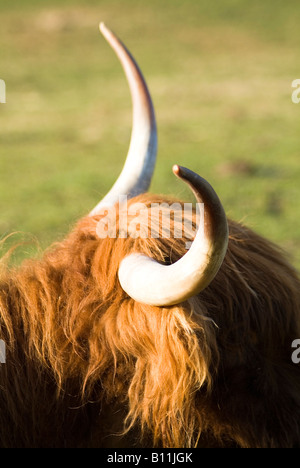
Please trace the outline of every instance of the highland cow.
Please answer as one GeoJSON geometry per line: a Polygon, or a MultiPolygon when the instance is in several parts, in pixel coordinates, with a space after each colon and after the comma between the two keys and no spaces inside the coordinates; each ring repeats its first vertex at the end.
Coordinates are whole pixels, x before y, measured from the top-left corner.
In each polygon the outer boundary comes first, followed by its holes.
{"type": "MultiPolygon", "coordinates": [[[[185,248],[190,236],[166,238],[162,234],[165,213],[151,210],[152,220],[157,230],[158,236],[120,236],[118,195],[128,195],[128,224],[135,216],[132,206],[171,205],[183,206],[183,202],[145,193],[151,180],[156,158],[156,127],[154,111],[148,89],[135,62],[125,46],[102,24],[101,30],[120,58],[130,85],[134,108],[132,140],[124,169],[114,187],[89,215],[81,219],[67,238],[49,248],[40,260],[27,260],[19,267],[11,269],[2,265],[0,281],[0,338],[5,345],[6,359],[0,366],[0,446],[5,447],[296,447],[300,445],[300,368],[291,361],[291,343],[300,336],[300,282],[296,272],[279,248],[242,225],[226,218],[221,202],[210,185],[197,174],[178,166],[173,167],[175,174],[190,185],[198,203],[204,203],[204,221],[202,231],[196,223],[196,210],[190,213],[190,225],[197,230],[190,249],[185,248]],[[97,232],[100,223],[107,219],[111,206],[116,211],[116,235],[100,238],[97,232]]],[[[171,213],[171,232],[183,221],[171,213]]],[[[149,219],[139,218],[141,231],[147,232],[149,219]]]]}

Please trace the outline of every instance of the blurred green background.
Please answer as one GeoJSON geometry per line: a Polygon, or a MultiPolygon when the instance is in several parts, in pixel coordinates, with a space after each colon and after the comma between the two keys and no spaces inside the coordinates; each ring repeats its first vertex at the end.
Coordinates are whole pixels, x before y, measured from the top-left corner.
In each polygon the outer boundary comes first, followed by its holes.
{"type": "Polygon", "coordinates": [[[296,266],[300,268],[300,138],[299,134],[300,106],[292,103],[292,81],[300,77],[299,47],[300,0],[213,0],[125,0],[16,0],[0,0],[1,27],[0,32],[0,78],[5,80],[7,88],[7,104],[0,104],[0,237],[18,230],[11,243],[21,238],[30,242],[19,249],[16,260],[31,255],[36,248],[43,249],[66,234],[77,219],[86,214],[110,188],[122,168],[129,144],[131,127],[131,100],[123,72],[114,54],[98,31],[99,21],[103,21],[121,37],[138,61],[149,85],[155,105],[159,132],[159,149],[157,165],[151,191],[191,199],[189,190],[172,175],[171,168],[174,163],[182,164],[198,172],[212,183],[223,202],[229,217],[243,222],[285,248],[296,266]]]}

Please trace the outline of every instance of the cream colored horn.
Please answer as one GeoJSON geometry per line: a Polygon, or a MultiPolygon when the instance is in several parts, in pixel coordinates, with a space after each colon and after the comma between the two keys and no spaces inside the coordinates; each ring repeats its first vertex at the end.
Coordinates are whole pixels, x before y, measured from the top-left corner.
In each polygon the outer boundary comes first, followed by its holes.
{"type": "Polygon", "coordinates": [[[131,139],[128,154],[122,171],[119,177],[109,192],[97,205],[91,212],[90,216],[98,214],[107,206],[112,206],[119,201],[119,195],[126,195],[129,199],[148,190],[151,180],[156,160],[157,146],[157,135],[155,115],[151,98],[146,83],[140,70],[134,59],[121,41],[101,22],[100,30],[110,45],[114,50],[122,65],[129,84],[132,98],[133,108],[133,122],[131,139]]]}
{"type": "Polygon", "coordinates": [[[204,224],[202,230],[198,230],[190,249],[182,258],[172,265],[162,265],[152,258],[139,254],[131,254],[123,259],[119,268],[119,281],[124,291],[131,297],[139,302],[156,306],[168,306],[180,303],[199,293],[209,285],[219,270],[226,254],[228,243],[228,228],[227,219],[222,205],[216,193],[207,181],[188,169],[178,166],[173,166],[174,174],[188,183],[195,195],[198,203],[204,203],[204,224]]]}

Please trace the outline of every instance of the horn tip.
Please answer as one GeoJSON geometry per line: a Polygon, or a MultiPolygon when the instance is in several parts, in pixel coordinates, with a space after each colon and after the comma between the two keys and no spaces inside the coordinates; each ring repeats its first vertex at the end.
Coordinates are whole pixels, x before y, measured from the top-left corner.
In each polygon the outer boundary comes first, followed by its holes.
{"type": "Polygon", "coordinates": [[[180,166],[176,164],[175,166],[174,164],[172,169],[174,174],[178,177],[180,177],[181,169],[181,167],[180,166]]]}
{"type": "Polygon", "coordinates": [[[107,27],[104,22],[101,21],[99,25],[99,29],[101,33],[105,36],[110,32],[108,28],[107,27]]]}

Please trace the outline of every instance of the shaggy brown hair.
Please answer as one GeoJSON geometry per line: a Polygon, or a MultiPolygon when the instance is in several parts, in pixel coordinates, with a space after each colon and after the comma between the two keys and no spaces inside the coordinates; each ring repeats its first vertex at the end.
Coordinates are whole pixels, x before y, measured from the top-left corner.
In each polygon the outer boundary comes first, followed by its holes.
{"type": "MultiPolygon", "coordinates": [[[[196,297],[176,306],[161,308],[141,304],[128,297],[119,284],[117,273],[120,262],[126,254],[137,251],[169,264],[184,256],[186,239],[144,238],[99,238],[96,233],[99,216],[83,218],[66,240],[51,247],[40,260],[27,260],[19,268],[2,272],[0,280],[0,338],[6,342],[7,363],[0,365],[0,446],[5,447],[123,447],[129,446],[170,447],[292,447],[300,444],[300,370],[291,360],[291,342],[300,336],[300,282],[295,271],[276,247],[242,225],[229,221],[230,236],[228,252],[219,273],[209,287],[196,297]]],[[[130,202],[157,203],[175,201],[142,194],[130,202]]],[[[157,217],[157,229],[161,225],[157,217]]]]}

